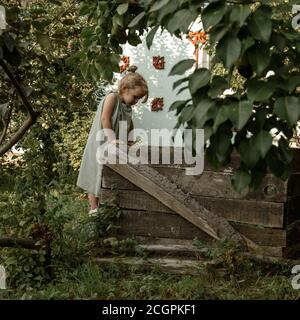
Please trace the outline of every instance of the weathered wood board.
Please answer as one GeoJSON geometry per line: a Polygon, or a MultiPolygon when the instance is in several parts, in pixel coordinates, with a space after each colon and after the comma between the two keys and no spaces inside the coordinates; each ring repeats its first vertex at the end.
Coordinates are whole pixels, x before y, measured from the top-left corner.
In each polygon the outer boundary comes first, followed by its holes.
{"type": "MultiPolygon", "coordinates": [[[[274,203],[266,202],[258,203],[255,201],[229,200],[222,199],[211,197],[193,196],[197,201],[210,210],[211,210],[230,221],[245,223],[267,227],[283,228],[284,207],[284,203],[274,203]]],[[[130,190],[118,189],[118,205],[122,208],[137,210],[151,210],[159,212],[173,212],[156,199],[141,190],[130,190]]],[[[110,189],[102,189],[101,201],[104,201],[112,198],[114,192],[110,189]]]]}
{"type": "MultiPolygon", "coordinates": [[[[204,171],[200,176],[189,176],[185,174],[185,169],[181,168],[171,168],[164,166],[153,166],[156,170],[178,185],[182,190],[194,195],[200,195],[208,197],[232,199],[261,200],[271,202],[285,202],[287,199],[287,183],[269,174],[264,180],[258,191],[249,193],[244,195],[237,192],[233,189],[230,178],[232,173],[226,172],[222,172],[204,171]]],[[[135,185],[122,177],[106,166],[103,171],[103,175],[102,186],[105,188],[111,188],[114,184],[118,184],[118,189],[133,190],[138,190],[139,188],[135,185]]],[[[295,195],[296,190],[295,185],[293,189],[295,195]]],[[[299,188],[299,196],[300,194],[300,186],[299,188]]]]}
{"type": "MultiPolygon", "coordinates": [[[[293,240],[289,239],[288,225],[300,219],[300,152],[296,149],[293,165],[293,174],[287,181],[283,181],[268,173],[258,191],[245,194],[239,194],[233,189],[230,179],[233,168],[237,168],[239,163],[239,156],[233,155],[231,163],[227,168],[214,171],[205,163],[205,170],[200,176],[189,176],[185,174],[185,167],[190,167],[185,164],[172,164],[172,153],[170,165],[154,164],[147,166],[158,171],[158,176],[164,177],[179,188],[182,192],[208,210],[229,222],[236,232],[263,249],[270,255],[276,257],[282,257],[288,252],[287,247],[288,243],[295,242],[295,227],[293,231],[293,240]]],[[[115,192],[117,192],[117,203],[122,210],[120,225],[119,236],[132,235],[151,243],[157,239],[184,241],[191,241],[196,237],[209,244],[213,238],[201,230],[190,221],[174,212],[170,203],[161,203],[159,195],[154,196],[141,189],[141,185],[137,184],[132,177],[128,180],[110,168],[105,166],[103,172],[100,202],[103,203],[111,200],[115,192]]]]}

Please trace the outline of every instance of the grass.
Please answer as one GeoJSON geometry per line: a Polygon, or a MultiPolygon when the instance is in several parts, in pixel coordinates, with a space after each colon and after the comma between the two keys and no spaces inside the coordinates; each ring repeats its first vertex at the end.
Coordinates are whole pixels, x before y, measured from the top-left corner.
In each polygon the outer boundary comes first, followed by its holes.
{"type": "Polygon", "coordinates": [[[79,266],[70,272],[63,273],[60,278],[44,286],[38,290],[28,287],[23,290],[13,289],[8,289],[0,293],[0,299],[117,299],[154,299],[172,300],[183,299],[269,299],[299,299],[300,295],[299,290],[293,290],[291,286],[291,280],[289,276],[278,273],[271,275],[258,275],[258,270],[252,270],[252,272],[233,275],[220,275],[208,272],[203,272],[196,276],[184,275],[172,275],[160,273],[156,271],[140,273],[137,268],[112,265],[105,268],[101,268],[95,264],[88,262],[79,266]]]}
{"type": "MultiPolygon", "coordinates": [[[[60,195],[61,201],[59,209],[60,214],[66,214],[73,213],[73,218],[69,224],[70,230],[67,246],[70,254],[64,257],[69,261],[58,261],[54,266],[55,276],[50,282],[42,283],[38,286],[27,284],[22,287],[9,287],[5,290],[0,290],[0,299],[142,299],[166,299],[170,300],[187,299],[300,299],[300,290],[294,290],[291,285],[292,276],[291,267],[284,265],[267,265],[244,259],[239,261],[227,259],[228,263],[225,267],[225,272],[218,272],[218,269],[200,269],[198,275],[174,275],[163,273],[157,269],[150,271],[142,271],[140,267],[126,266],[120,266],[113,264],[101,267],[92,261],[92,252],[85,245],[87,240],[84,236],[85,229],[77,229],[85,218],[87,211],[87,204],[85,196],[71,187],[71,191],[60,195]],[[84,262],[72,263],[72,256],[85,256],[84,262]],[[74,248],[70,245],[74,240],[74,248]],[[78,248],[78,243],[83,246],[78,248]]],[[[13,195],[9,192],[11,185],[8,180],[2,179],[0,183],[0,204],[10,200],[13,195]]],[[[4,253],[11,249],[0,249],[0,255],[4,253]]],[[[227,250],[218,254],[228,254],[227,250]]],[[[52,210],[53,202],[48,207],[52,210]]],[[[59,259],[59,253],[55,259],[59,259]]]]}

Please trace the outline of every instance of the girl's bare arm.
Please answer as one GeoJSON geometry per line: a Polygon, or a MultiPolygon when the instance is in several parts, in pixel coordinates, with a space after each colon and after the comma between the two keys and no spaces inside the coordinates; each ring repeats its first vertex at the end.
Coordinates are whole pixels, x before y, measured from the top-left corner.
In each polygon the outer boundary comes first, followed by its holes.
{"type": "MultiPolygon", "coordinates": [[[[101,119],[102,127],[106,129],[112,129],[111,119],[114,109],[117,99],[116,95],[114,93],[110,93],[105,99],[103,106],[102,114],[101,115],[101,119]]],[[[114,140],[116,138],[110,133],[108,133],[108,140],[109,142],[114,140]]]]}

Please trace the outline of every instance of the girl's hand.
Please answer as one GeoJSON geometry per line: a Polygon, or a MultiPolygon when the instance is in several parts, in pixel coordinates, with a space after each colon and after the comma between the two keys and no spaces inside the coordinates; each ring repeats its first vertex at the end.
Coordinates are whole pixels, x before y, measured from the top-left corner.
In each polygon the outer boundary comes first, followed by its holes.
{"type": "Polygon", "coordinates": [[[131,146],[137,143],[139,141],[128,141],[127,144],[129,146],[131,146]]]}
{"type": "Polygon", "coordinates": [[[124,141],[116,139],[111,141],[110,142],[110,143],[115,144],[125,144],[124,141]]]}

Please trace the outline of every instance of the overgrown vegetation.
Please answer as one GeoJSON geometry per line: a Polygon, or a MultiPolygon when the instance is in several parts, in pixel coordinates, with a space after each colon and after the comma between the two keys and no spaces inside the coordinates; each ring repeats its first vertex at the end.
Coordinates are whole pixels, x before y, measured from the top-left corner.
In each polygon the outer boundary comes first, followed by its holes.
{"type": "MultiPolygon", "coordinates": [[[[213,259],[222,256],[226,272],[217,274],[212,270],[204,270],[196,277],[167,276],[154,272],[142,275],[135,269],[127,270],[112,265],[107,271],[88,261],[95,254],[132,254],[147,257],[147,252],[135,251],[135,239],[117,240],[113,234],[116,230],[113,221],[119,214],[119,208],[103,206],[96,218],[88,218],[85,196],[73,187],[80,160],[99,94],[118,68],[123,43],[140,44],[141,36],[150,30],[146,43],[150,46],[157,31],[162,28],[179,37],[187,33],[190,24],[201,14],[214,59],[212,70],[200,69],[174,84],[174,89],[184,84],[192,96],[192,100],[177,102],[171,106],[178,116],[178,123],[195,128],[204,128],[206,137],[211,142],[207,147],[207,156],[213,166],[227,165],[234,150],[241,154],[241,165],[233,177],[233,184],[238,191],[248,188],[256,188],[268,170],[284,180],[290,173],[292,154],[289,144],[300,116],[298,105],[300,34],[291,27],[290,12],[293,2],[247,1],[209,1],[209,5],[203,10],[203,1],[186,0],[138,1],[131,0],[85,1],[0,1],[7,10],[7,29],[0,33],[0,155],[7,153],[13,145],[22,148],[25,153],[18,165],[0,163],[0,238],[7,237],[14,248],[0,248],[0,263],[8,267],[8,290],[0,292],[2,298],[129,298],[133,299],[268,298],[299,298],[299,294],[290,287],[290,267],[264,266],[239,258],[236,252],[227,247],[215,248],[207,257],[213,259]],[[272,138],[269,132],[273,127],[282,132],[277,146],[272,144],[272,138]],[[15,241],[20,239],[33,249],[15,248],[15,241]],[[232,95],[222,96],[223,90],[231,86],[236,92],[232,95]],[[234,131],[237,135],[231,144],[234,131]]],[[[182,74],[194,65],[193,59],[175,65],[170,75],[182,74]]]]}
{"type": "MultiPolygon", "coordinates": [[[[240,251],[222,243],[211,248],[206,254],[209,260],[220,260],[222,264],[215,267],[199,268],[199,275],[176,275],[164,274],[157,268],[147,271],[140,267],[133,266],[129,267],[111,264],[101,267],[92,261],[92,257],[110,255],[121,256],[128,255],[148,258],[150,253],[135,250],[136,241],[133,239],[117,240],[115,236],[117,219],[120,212],[117,206],[104,205],[96,217],[87,217],[86,199],[71,185],[65,185],[63,189],[56,185],[52,187],[49,198],[46,203],[47,211],[45,215],[51,217],[49,226],[51,231],[55,233],[55,240],[52,244],[52,274],[50,279],[44,267],[45,251],[34,252],[24,249],[11,248],[1,249],[0,264],[4,264],[7,268],[8,276],[7,282],[8,288],[0,291],[0,299],[300,299],[300,292],[291,287],[291,265],[285,264],[276,265],[257,262],[243,256],[239,256],[240,251]],[[111,233],[106,232],[111,229],[111,233]]],[[[6,175],[6,168],[0,186],[1,192],[0,211],[6,213],[15,196],[11,191],[13,187],[13,181],[10,174],[6,175]]],[[[202,248],[202,243],[195,239],[194,244],[202,248]]]]}

